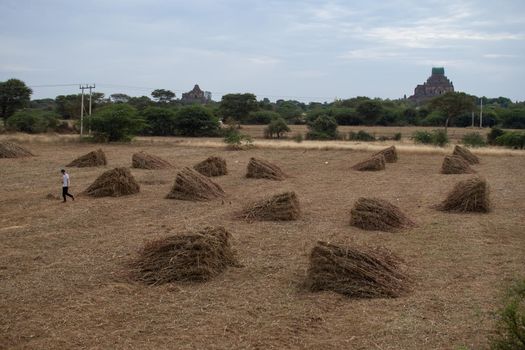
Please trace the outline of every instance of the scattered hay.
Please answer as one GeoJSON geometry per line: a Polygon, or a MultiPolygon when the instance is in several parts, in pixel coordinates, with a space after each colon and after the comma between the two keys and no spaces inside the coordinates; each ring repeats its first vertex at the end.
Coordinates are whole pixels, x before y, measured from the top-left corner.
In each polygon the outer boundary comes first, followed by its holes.
{"type": "Polygon", "coordinates": [[[144,246],[136,260],[131,263],[132,275],[135,279],[147,284],[155,285],[179,281],[206,281],[220,274],[229,266],[239,266],[229,243],[231,234],[222,227],[208,227],[197,232],[184,235],[176,235],[149,242],[144,246]]]}
{"type": "Polygon", "coordinates": [[[161,158],[141,151],[141,152],[132,154],[132,167],[134,168],[154,170],[155,169],[164,169],[173,167],[169,162],[161,158]]]}
{"type": "Polygon", "coordinates": [[[260,159],[251,157],[249,163],[248,162],[246,177],[249,178],[262,178],[274,180],[284,180],[287,176],[279,167],[265,160],[260,159]]]}
{"type": "Polygon", "coordinates": [[[246,207],[238,216],[243,219],[252,220],[284,221],[297,220],[300,215],[300,207],[296,192],[284,192],[254,203],[246,207]]]}
{"type": "Polygon", "coordinates": [[[383,248],[360,248],[348,246],[341,246],[324,242],[319,242],[311,251],[310,262],[305,283],[305,287],[311,291],[319,291],[330,290],[354,298],[364,298],[397,297],[407,293],[409,278],[400,270],[402,260],[389,251],[383,248]]]}
{"type": "Polygon", "coordinates": [[[351,217],[350,224],[365,230],[375,230],[391,232],[397,231],[397,230],[414,226],[414,222],[407,217],[398,207],[385,200],[373,198],[359,198],[351,210],[351,217]]]}
{"type": "Polygon", "coordinates": [[[463,158],[470,164],[477,164],[480,162],[479,158],[466,148],[456,145],[453,152],[453,155],[459,156],[463,158]]]}
{"type": "Polygon", "coordinates": [[[220,186],[209,179],[209,178],[190,168],[185,168],[177,174],[173,187],[165,198],[172,199],[199,201],[204,201],[213,199],[224,196],[224,192],[220,186]]]}
{"type": "Polygon", "coordinates": [[[441,171],[442,174],[456,174],[475,173],[476,171],[470,167],[469,163],[462,157],[455,155],[446,155],[443,161],[441,171]]]}
{"type": "Polygon", "coordinates": [[[375,156],[379,155],[383,155],[386,163],[393,163],[397,162],[398,158],[397,152],[395,146],[391,146],[387,148],[380,151],[373,155],[375,156]]]}
{"type": "Polygon", "coordinates": [[[102,149],[98,149],[98,150],[90,152],[74,160],[70,163],[65,166],[69,167],[91,167],[102,166],[107,165],[107,161],[106,156],[102,149]]]}
{"type": "Polygon", "coordinates": [[[445,211],[468,212],[490,212],[489,190],[487,181],[478,177],[474,177],[469,179],[458,182],[447,196],[447,198],[440,204],[436,206],[437,209],[445,211]]]}
{"type": "Polygon", "coordinates": [[[47,194],[45,198],[49,200],[59,200],[60,198],[60,197],[51,193],[47,194]]]}
{"type": "Polygon", "coordinates": [[[16,158],[29,157],[34,155],[28,150],[24,148],[17,144],[11,142],[5,141],[1,142],[0,143],[0,158],[16,158]]]}
{"type": "Polygon", "coordinates": [[[116,197],[138,193],[140,191],[140,187],[128,168],[120,167],[122,168],[116,168],[105,172],[96,179],[83,193],[95,197],[100,197],[109,196],[116,197]]]}
{"type": "Polygon", "coordinates": [[[377,171],[384,170],[385,168],[385,157],[383,154],[373,155],[372,157],[353,166],[352,169],[360,171],[377,171]]]}
{"type": "Polygon", "coordinates": [[[210,177],[221,176],[227,174],[227,167],[226,160],[220,157],[211,156],[205,160],[195,165],[194,169],[203,175],[210,177]]]}

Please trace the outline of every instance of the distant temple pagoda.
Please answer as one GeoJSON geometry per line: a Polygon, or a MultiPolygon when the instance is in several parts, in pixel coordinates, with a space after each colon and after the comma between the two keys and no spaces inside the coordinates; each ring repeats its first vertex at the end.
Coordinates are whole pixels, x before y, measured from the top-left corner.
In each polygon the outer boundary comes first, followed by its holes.
{"type": "Polygon", "coordinates": [[[181,102],[189,104],[194,103],[206,103],[210,101],[211,101],[211,92],[206,91],[202,91],[199,86],[199,85],[196,84],[192,90],[188,92],[182,94],[181,102]]]}
{"type": "Polygon", "coordinates": [[[453,84],[445,75],[445,71],[443,67],[433,67],[431,76],[427,80],[423,85],[417,85],[414,91],[414,95],[410,96],[409,99],[417,103],[423,102],[447,92],[453,92],[454,88],[453,84]]]}

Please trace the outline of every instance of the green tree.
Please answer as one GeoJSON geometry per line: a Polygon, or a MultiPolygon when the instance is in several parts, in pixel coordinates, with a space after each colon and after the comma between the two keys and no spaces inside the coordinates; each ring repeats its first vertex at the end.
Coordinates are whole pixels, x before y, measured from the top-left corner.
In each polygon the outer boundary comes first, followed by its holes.
{"type": "Polygon", "coordinates": [[[280,117],[280,115],[276,112],[275,112],[268,110],[261,110],[259,111],[251,112],[248,117],[245,121],[246,124],[257,124],[255,125],[269,124],[272,120],[280,117]]]}
{"type": "Polygon", "coordinates": [[[169,90],[163,89],[155,89],[151,94],[151,95],[157,102],[162,103],[170,103],[175,97],[175,93],[169,90]]]}
{"type": "Polygon", "coordinates": [[[146,124],[143,119],[139,116],[135,108],[126,104],[115,104],[106,106],[98,110],[89,121],[92,129],[98,139],[110,142],[115,141],[129,141],[140,131],[146,126],[146,124]]]}
{"type": "Polygon", "coordinates": [[[242,94],[229,94],[223,95],[220,103],[219,110],[219,114],[223,120],[230,118],[232,118],[239,123],[243,123],[248,117],[251,112],[258,110],[258,103],[254,94],[248,93],[242,94]]]}
{"type": "MultiPolygon", "coordinates": [[[[60,95],[55,98],[56,112],[64,119],[79,119],[81,112],[81,94],[74,94],[70,95],[60,95]]],[[[105,99],[103,93],[94,92],[92,95],[92,112],[96,112],[94,111],[109,102],[105,99]]],[[[86,111],[88,110],[89,96],[84,95],[84,107],[86,111]]]]}
{"type": "Polygon", "coordinates": [[[358,114],[362,117],[363,121],[368,125],[374,125],[377,119],[381,118],[384,112],[383,107],[380,101],[374,100],[364,100],[358,104],[356,109],[358,114]]]}
{"type": "Polygon", "coordinates": [[[157,136],[166,136],[175,134],[176,122],[176,112],[172,109],[160,107],[147,107],[147,108],[140,113],[140,114],[145,120],[148,125],[146,128],[146,133],[157,136]]]}
{"type": "Polygon", "coordinates": [[[284,133],[289,132],[290,132],[290,129],[286,123],[286,121],[281,117],[277,117],[272,120],[264,131],[265,135],[265,137],[269,138],[273,138],[275,134],[278,140],[279,139],[283,136],[284,133]]]}
{"type": "Polygon", "coordinates": [[[174,122],[174,126],[177,134],[184,136],[196,137],[199,136],[217,136],[219,131],[219,120],[205,107],[198,105],[192,105],[184,107],[177,111],[174,122]]]}
{"type": "Polygon", "coordinates": [[[131,97],[127,103],[134,107],[139,111],[142,111],[148,107],[152,106],[153,102],[149,97],[145,96],[140,96],[142,97],[131,97]]]}
{"type": "Polygon", "coordinates": [[[130,98],[132,98],[128,95],[123,93],[113,93],[115,94],[111,94],[110,97],[111,101],[115,103],[125,103],[129,102],[130,98]]]}
{"type": "Polygon", "coordinates": [[[307,134],[307,138],[310,139],[324,140],[329,139],[335,139],[337,136],[337,123],[334,117],[324,114],[319,116],[314,120],[308,123],[309,130],[307,134]]]}
{"type": "Polygon", "coordinates": [[[36,109],[22,109],[17,111],[7,119],[7,127],[9,130],[30,133],[42,133],[48,131],[48,129],[53,129],[57,127],[58,123],[58,115],[53,112],[36,109]]]}
{"type": "Polygon", "coordinates": [[[297,122],[301,121],[302,117],[303,109],[302,111],[301,105],[298,101],[288,100],[290,101],[279,100],[277,103],[276,112],[280,114],[287,122],[296,124],[297,122]]]}
{"type": "Polygon", "coordinates": [[[444,115],[445,119],[445,134],[447,131],[448,126],[452,119],[466,112],[469,112],[475,108],[474,103],[474,97],[461,92],[448,92],[435,98],[430,101],[430,106],[431,108],[440,112],[444,115]]]}
{"type": "Polygon", "coordinates": [[[16,112],[16,110],[23,108],[29,105],[30,98],[32,91],[23,81],[16,79],[10,79],[0,83],[0,118],[2,118],[4,122],[4,126],[6,126],[8,118],[16,112]]]}

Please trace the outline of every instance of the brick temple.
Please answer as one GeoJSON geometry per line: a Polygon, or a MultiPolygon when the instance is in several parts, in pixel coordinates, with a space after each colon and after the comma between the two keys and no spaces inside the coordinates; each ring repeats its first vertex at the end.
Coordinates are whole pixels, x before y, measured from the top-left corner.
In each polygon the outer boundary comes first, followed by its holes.
{"type": "Polygon", "coordinates": [[[188,92],[182,94],[181,102],[185,103],[189,103],[187,104],[196,103],[206,103],[210,101],[211,99],[211,92],[206,91],[202,91],[199,86],[199,85],[196,84],[192,90],[188,92]]]}
{"type": "Polygon", "coordinates": [[[416,86],[414,90],[414,95],[410,96],[409,99],[419,104],[419,103],[424,102],[432,98],[440,95],[447,92],[453,92],[454,88],[453,84],[445,75],[445,71],[443,67],[433,67],[431,76],[427,80],[425,83],[416,86]]]}

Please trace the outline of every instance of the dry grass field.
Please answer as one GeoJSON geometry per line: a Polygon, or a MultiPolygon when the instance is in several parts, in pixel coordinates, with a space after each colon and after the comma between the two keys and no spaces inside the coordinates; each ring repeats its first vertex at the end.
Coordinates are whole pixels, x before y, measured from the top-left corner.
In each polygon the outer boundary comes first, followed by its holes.
{"type": "Polygon", "coordinates": [[[103,171],[118,166],[130,166],[132,153],[142,150],[170,161],[176,168],[165,170],[130,170],[142,186],[139,194],[117,198],[93,198],[80,196],[72,203],[46,199],[46,194],[61,194],[59,169],[80,155],[96,149],[99,145],[45,142],[24,144],[38,156],[24,159],[0,159],[0,349],[402,349],[487,349],[504,289],[515,279],[525,277],[525,185],[523,178],[525,167],[524,153],[481,155],[481,164],[473,166],[490,184],[493,209],[489,214],[450,214],[430,208],[441,201],[456,182],[471,175],[443,175],[439,173],[443,156],[440,152],[401,152],[399,161],[378,172],[357,172],[350,168],[372,152],[345,149],[321,150],[296,147],[287,149],[259,148],[247,151],[228,151],[215,147],[191,147],[191,143],[161,142],[142,141],[126,145],[102,145],[110,164],[99,168],[71,168],[72,193],[76,194],[87,188],[103,171]],[[413,281],[409,295],[393,299],[352,299],[330,292],[310,293],[301,288],[308,265],[308,254],[318,240],[347,244],[364,244],[389,248],[402,258],[413,281]],[[243,267],[232,268],[208,282],[146,286],[127,278],[127,265],[146,241],[208,225],[223,225],[234,235],[232,244],[243,267]],[[230,174],[213,179],[227,192],[224,200],[194,202],[165,199],[178,171],[212,155],[224,157],[230,174]],[[361,196],[379,197],[397,204],[418,226],[398,233],[364,231],[349,225],[351,206],[361,196]],[[234,214],[249,202],[285,190],[296,191],[302,207],[302,217],[296,222],[248,222],[235,219],[234,214]],[[246,166],[252,155],[272,161],[292,176],[283,181],[244,178],[246,166]]]}

